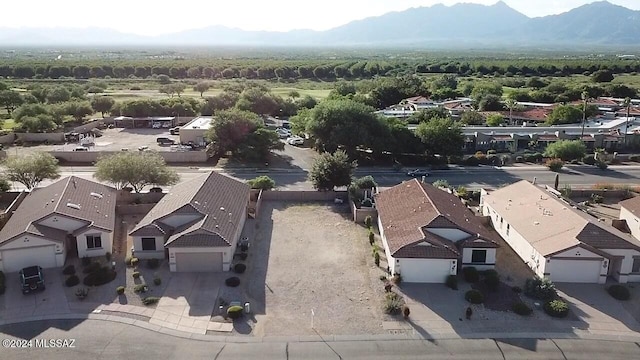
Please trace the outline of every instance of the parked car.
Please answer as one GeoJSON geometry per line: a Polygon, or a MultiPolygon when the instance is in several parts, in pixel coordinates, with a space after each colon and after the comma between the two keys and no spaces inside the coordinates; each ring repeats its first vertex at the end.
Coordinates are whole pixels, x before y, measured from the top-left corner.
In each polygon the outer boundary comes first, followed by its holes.
{"type": "Polygon", "coordinates": [[[285,138],[291,137],[292,133],[288,130],[283,128],[279,128],[277,129],[276,130],[276,134],[281,138],[285,138]]]}
{"type": "Polygon", "coordinates": [[[161,127],[161,123],[157,122],[155,122],[152,124],[152,128],[155,129],[160,129],[161,127]]]}
{"type": "Polygon", "coordinates": [[[171,123],[165,122],[164,121],[161,125],[162,128],[169,128],[171,127],[171,123]]]}
{"type": "Polygon", "coordinates": [[[44,276],[42,270],[41,266],[32,266],[21,269],[19,273],[20,281],[22,286],[22,290],[23,294],[27,294],[34,291],[39,290],[41,291],[45,290],[44,276]]]}
{"type": "Polygon", "coordinates": [[[139,151],[144,151],[148,150],[148,146],[141,146],[139,147],[138,148],[139,151]]]}
{"type": "Polygon", "coordinates": [[[407,171],[407,176],[418,177],[425,176],[429,176],[428,170],[422,169],[415,169],[408,172],[407,171]]]}
{"type": "Polygon", "coordinates": [[[301,137],[297,136],[294,136],[287,138],[286,142],[290,145],[295,145],[299,146],[304,144],[304,139],[301,137]]]}
{"type": "Polygon", "coordinates": [[[180,129],[179,127],[175,127],[170,129],[170,134],[173,135],[179,135],[179,131],[180,129]]]}
{"type": "Polygon", "coordinates": [[[74,153],[76,151],[86,151],[90,150],[88,148],[83,146],[80,146],[73,149],[74,153]]]}
{"type": "Polygon", "coordinates": [[[157,139],[157,143],[161,145],[173,145],[175,144],[175,140],[167,138],[168,137],[158,137],[157,139]]]}

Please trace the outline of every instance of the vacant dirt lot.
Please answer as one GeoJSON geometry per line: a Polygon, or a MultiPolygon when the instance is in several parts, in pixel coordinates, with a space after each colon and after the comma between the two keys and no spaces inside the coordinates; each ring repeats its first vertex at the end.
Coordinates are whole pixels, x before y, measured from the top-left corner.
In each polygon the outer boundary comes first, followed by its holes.
{"type": "Polygon", "coordinates": [[[383,333],[381,303],[383,288],[378,278],[380,273],[373,263],[365,229],[349,220],[346,206],[335,207],[321,204],[295,204],[279,202],[266,202],[262,205],[250,251],[252,255],[248,271],[247,293],[252,299],[256,314],[253,332],[257,336],[306,335],[371,334],[383,333]],[[314,310],[314,330],[310,327],[314,310]]]}

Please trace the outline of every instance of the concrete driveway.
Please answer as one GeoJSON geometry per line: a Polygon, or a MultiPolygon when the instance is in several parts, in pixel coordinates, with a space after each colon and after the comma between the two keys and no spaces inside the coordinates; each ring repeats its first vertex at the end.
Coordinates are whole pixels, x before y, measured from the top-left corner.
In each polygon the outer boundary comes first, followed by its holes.
{"type": "Polygon", "coordinates": [[[150,323],[182,331],[205,334],[210,325],[210,318],[218,297],[219,288],[228,274],[224,273],[176,273],[172,277],[150,320],[150,323]]]}
{"type": "Polygon", "coordinates": [[[67,313],[69,312],[69,305],[64,291],[63,276],[60,268],[44,269],[44,274],[46,290],[42,291],[38,291],[30,294],[24,295],[21,290],[18,273],[6,273],[6,291],[4,295],[0,296],[0,317],[3,319],[10,319],[31,316],[49,315],[67,313]]]}

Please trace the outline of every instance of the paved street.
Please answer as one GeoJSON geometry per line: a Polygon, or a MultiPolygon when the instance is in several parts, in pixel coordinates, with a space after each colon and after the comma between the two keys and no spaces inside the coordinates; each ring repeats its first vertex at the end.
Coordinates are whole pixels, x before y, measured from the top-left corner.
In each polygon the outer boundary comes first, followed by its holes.
{"type": "Polygon", "coordinates": [[[39,348],[25,349],[1,349],[0,356],[3,360],[27,359],[31,360],[120,359],[240,359],[437,359],[445,358],[476,359],[640,359],[640,347],[637,343],[588,339],[470,339],[414,340],[410,339],[380,340],[373,338],[328,338],[323,340],[318,337],[282,339],[271,341],[262,341],[249,338],[239,338],[237,342],[219,342],[175,337],[120,323],[95,320],[58,320],[8,325],[0,328],[0,339],[74,339],[74,349],[39,348]]]}
{"type": "MultiPolygon", "coordinates": [[[[432,182],[439,179],[447,180],[453,186],[463,185],[470,188],[493,187],[508,183],[512,183],[524,179],[532,181],[535,177],[538,183],[543,184],[553,185],[555,174],[542,166],[524,166],[497,168],[487,167],[453,168],[446,170],[431,171],[428,181],[432,182]]],[[[588,187],[598,183],[624,184],[635,185],[639,183],[640,175],[640,166],[612,166],[607,170],[601,170],[597,168],[588,166],[567,166],[560,173],[560,185],[567,184],[579,187],[588,187]]],[[[312,190],[311,184],[307,179],[307,170],[302,168],[294,169],[273,169],[269,171],[252,169],[239,169],[235,170],[206,167],[173,167],[181,176],[182,181],[192,179],[207,171],[214,170],[223,172],[240,179],[250,179],[260,175],[267,175],[273,178],[280,189],[295,190],[312,190]]],[[[356,172],[356,176],[372,175],[381,187],[389,187],[409,179],[404,172],[393,171],[388,168],[359,168],[356,172]]],[[[73,175],[84,178],[91,179],[95,171],[95,167],[65,166],[60,169],[62,177],[73,175]]],[[[14,183],[14,190],[22,189],[20,184],[14,183]]],[[[52,181],[44,181],[41,186],[49,185],[52,181]]]]}

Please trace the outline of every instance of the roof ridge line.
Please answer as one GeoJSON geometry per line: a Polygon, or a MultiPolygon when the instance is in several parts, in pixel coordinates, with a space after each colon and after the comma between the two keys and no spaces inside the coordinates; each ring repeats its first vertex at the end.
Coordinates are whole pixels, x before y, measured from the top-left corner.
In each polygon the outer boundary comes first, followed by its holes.
{"type": "Polygon", "coordinates": [[[421,182],[417,179],[413,179],[417,182],[425,196],[429,201],[439,216],[443,215],[439,208],[438,208],[429,195],[426,190],[424,186],[425,184],[421,182]]]}
{"type": "Polygon", "coordinates": [[[66,183],[60,196],[57,203],[53,210],[53,213],[57,213],[61,202],[63,197],[66,192],[72,177],[74,176],[70,176],[66,178],[66,183]]]}

